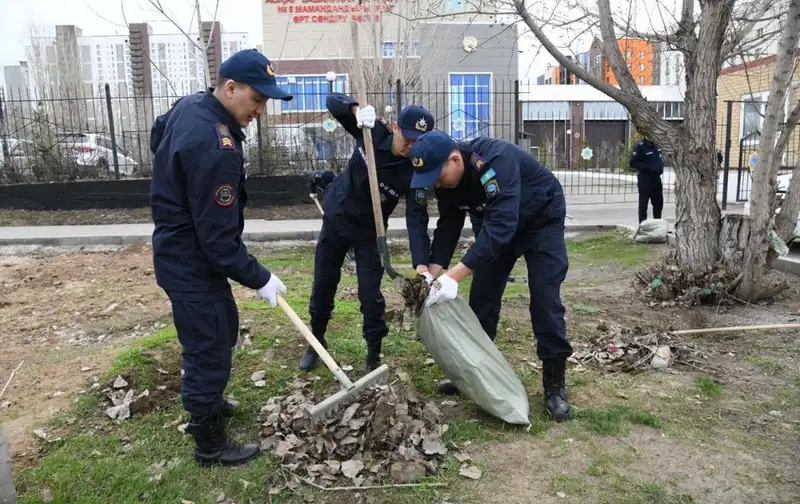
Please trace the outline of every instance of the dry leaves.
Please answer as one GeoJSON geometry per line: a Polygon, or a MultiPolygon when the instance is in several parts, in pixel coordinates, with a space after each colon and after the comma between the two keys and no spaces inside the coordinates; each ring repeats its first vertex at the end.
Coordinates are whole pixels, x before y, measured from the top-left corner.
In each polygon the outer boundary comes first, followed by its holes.
{"type": "Polygon", "coordinates": [[[647,332],[638,326],[630,330],[601,321],[597,328],[599,333],[586,343],[576,343],[576,350],[569,360],[578,365],[593,365],[603,367],[609,371],[640,372],[650,369],[663,370],[676,364],[684,365],[694,368],[705,369],[709,368],[709,356],[700,351],[695,345],[684,341],[680,337],[669,332],[647,332]]]}
{"type": "Polygon", "coordinates": [[[438,462],[449,450],[442,438],[448,426],[442,423],[442,413],[434,403],[421,400],[407,382],[395,387],[384,386],[365,391],[358,402],[352,403],[328,419],[312,424],[305,410],[322,398],[309,398],[303,393],[309,382],[296,380],[289,395],[274,397],[262,408],[258,418],[262,425],[262,448],[272,450],[287,474],[295,475],[321,487],[344,486],[368,486],[391,480],[396,483],[411,483],[438,471],[438,462]]]}

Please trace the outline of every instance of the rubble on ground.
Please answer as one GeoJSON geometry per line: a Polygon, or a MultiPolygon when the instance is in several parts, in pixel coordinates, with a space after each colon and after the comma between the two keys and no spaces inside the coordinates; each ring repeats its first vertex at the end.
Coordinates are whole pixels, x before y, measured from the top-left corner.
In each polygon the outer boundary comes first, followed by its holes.
{"type": "Polygon", "coordinates": [[[640,327],[628,329],[606,322],[600,322],[597,327],[598,333],[586,342],[574,343],[575,350],[569,361],[579,366],[589,366],[600,367],[607,371],[635,373],[650,370],[663,370],[678,365],[682,365],[694,368],[705,369],[710,368],[709,355],[700,351],[697,346],[668,331],[659,331],[649,332],[640,327]]]}
{"type": "Polygon", "coordinates": [[[279,458],[284,478],[275,478],[273,492],[279,492],[283,487],[299,484],[298,479],[320,487],[345,486],[361,487],[386,483],[410,483],[436,473],[442,458],[457,451],[458,445],[442,440],[448,428],[436,403],[421,399],[408,383],[380,386],[364,391],[358,401],[342,407],[334,414],[313,424],[305,411],[325,397],[313,397],[307,387],[312,383],[298,378],[292,385],[290,394],[271,398],[259,413],[258,418],[262,425],[262,449],[270,451],[279,458]]]}

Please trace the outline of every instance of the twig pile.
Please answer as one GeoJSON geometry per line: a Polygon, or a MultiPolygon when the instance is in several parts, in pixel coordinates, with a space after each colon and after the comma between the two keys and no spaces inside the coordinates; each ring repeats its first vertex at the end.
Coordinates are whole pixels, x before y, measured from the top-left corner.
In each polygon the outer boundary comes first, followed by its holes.
{"type": "Polygon", "coordinates": [[[308,382],[297,380],[290,395],[273,397],[260,411],[259,420],[262,424],[262,448],[273,452],[281,461],[281,468],[311,484],[328,487],[342,480],[355,487],[369,486],[389,478],[398,483],[409,483],[435,473],[438,468],[437,460],[449,452],[441,438],[448,426],[441,423],[442,413],[434,403],[420,400],[407,384],[378,387],[364,392],[359,402],[353,403],[332,417],[313,424],[307,416],[305,409],[315,403],[301,390],[309,386],[308,382]]]}
{"type": "Polygon", "coordinates": [[[707,369],[709,365],[709,356],[700,351],[697,346],[668,331],[645,332],[640,326],[629,330],[602,322],[598,326],[599,334],[586,343],[580,344],[569,360],[576,364],[597,366],[613,372],[626,372],[630,373],[641,372],[651,369],[663,370],[671,366],[682,365],[699,369],[707,369]]]}

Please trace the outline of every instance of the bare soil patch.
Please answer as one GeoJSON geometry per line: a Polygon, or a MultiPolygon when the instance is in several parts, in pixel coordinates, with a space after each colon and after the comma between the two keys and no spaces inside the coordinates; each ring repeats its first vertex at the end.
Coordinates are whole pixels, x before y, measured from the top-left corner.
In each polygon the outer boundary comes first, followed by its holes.
{"type": "Polygon", "coordinates": [[[23,361],[0,402],[6,405],[0,409],[0,417],[16,454],[23,454],[34,446],[31,432],[37,424],[69,406],[71,394],[94,376],[102,376],[115,356],[119,343],[165,327],[171,321],[168,300],[156,284],[152,274],[152,258],[149,246],[137,245],[116,252],[100,253],[76,253],[42,256],[14,256],[0,257],[0,322],[5,329],[0,335],[0,381],[5,382],[14,368],[23,361]]]}

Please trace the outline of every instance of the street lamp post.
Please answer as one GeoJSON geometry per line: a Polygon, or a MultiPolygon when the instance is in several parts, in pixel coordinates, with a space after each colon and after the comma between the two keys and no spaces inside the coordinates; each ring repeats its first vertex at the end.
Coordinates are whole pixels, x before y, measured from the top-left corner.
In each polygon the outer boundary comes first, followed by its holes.
{"type": "Polygon", "coordinates": [[[329,94],[333,93],[333,84],[337,77],[336,73],[332,71],[328,71],[326,74],[326,78],[328,81],[328,92],[329,94]]]}

